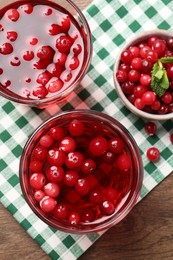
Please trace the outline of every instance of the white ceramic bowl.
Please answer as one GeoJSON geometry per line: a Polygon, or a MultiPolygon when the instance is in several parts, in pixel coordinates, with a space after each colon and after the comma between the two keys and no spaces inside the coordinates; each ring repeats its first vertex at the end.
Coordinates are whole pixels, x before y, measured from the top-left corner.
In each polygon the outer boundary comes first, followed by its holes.
{"type": "Polygon", "coordinates": [[[164,30],[159,30],[155,29],[157,30],[152,30],[139,33],[132,37],[128,39],[124,45],[121,50],[118,54],[115,60],[113,72],[113,78],[116,91],[119,97],[127,108],[133,113],[140,117],[145,118],[149,120],[166,120],[173,119],[173,113],[161,114],[152,114],[144,111],[137,108],[128,100],[126,96],[123,92],[120,84],[117,80],[116,77],[116,73],[118,69],[120,64],[120,60],[121,54],[123,51],[127,49],[131,46],[136,44],[141,41],[146,40],[150,37],[153,36],[158,36],[158,37],[166,40],[167,39],[170,37],[173,37],[173,32],[164,30]]]}

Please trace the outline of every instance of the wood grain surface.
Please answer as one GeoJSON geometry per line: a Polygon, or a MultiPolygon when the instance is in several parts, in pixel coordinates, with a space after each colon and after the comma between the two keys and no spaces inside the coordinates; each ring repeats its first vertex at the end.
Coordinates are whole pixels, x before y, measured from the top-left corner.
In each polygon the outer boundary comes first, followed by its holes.
{"type": "MultiPolygon", "coordinates": [[[[80,260],[160,260],[173,260],[173,187],[173,173],[172,173],[152,191],[138,204],[134,208],[126,218],[117,225],[113,227],[100,238],[80,257],[80,260]]],[[[40,260],[38,259],[46,260],[50,259],[37,244],[24,230],[4,207],[0,203],[0,260],[40,260]]],[[[75,0],[75,1],[81,9],[85,8],[92,0],[75,0]]]]}

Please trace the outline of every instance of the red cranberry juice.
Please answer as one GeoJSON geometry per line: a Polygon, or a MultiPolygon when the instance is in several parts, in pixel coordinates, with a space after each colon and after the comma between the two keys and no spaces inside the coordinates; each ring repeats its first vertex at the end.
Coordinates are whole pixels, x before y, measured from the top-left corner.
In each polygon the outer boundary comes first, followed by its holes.
{"type": "Polygon", "coordinates": [[[84,59],[84,44],[81,30],[73,17],[63,8],[51,2],[47,1],[26,2],[22,0],[22,4],[19,2],[13,3],[0,11],[0,58],[1,62],[0,67],[0,87],[2,91],[7,91],[13,95],[18,95],[30,99],[36,99],[50,97],[69,87],[81,71],[84,59]]]}
{"type": "Polygon", "coordinates": [[[56,126],[56,123],[42,134],[34,145],[31,153],[30,166],[29,181],[31,189],[38,205],[48,217],[52,216],[57,220],[65,221],[66,224],[97,224],[102,222],[111,217],[120,209],[127,199],[128,195],[132,188],[130,188],[135,169],[132,157],[128,148],[120,136],[106,127],[101,123],[93,123],[82,118],[78,119],[65,119],[61,126],[56,126]]]}

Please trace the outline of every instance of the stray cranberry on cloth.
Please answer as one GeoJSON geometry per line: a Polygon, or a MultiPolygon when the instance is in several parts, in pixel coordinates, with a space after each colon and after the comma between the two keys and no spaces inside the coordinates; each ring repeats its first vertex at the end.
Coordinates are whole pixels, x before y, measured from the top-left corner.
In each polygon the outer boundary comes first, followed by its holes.
{"type": "Polygon", "coordinates": [[[51,116],[62,110],[82,108],[83,109],[91,109],[104,112],[117,119],[126,127],[133,136],[140,148],[144,166],[144,180],[140,200],[144,197],[167,176],[173,171],[173,148],[170,138],[170,134],[173,129],[173,121],[156,122],[158,131],[154,136],[149,136],[146,132],[144,128],[146,121],[134,115],[124,107],[117,95],[113,83],[113,66],[116,55],[127,38],[141,31],[158,28],[160,29],[171,30],[173,11],[173,4],[171,0],[163,1],[156,0],[154,6],[147,0],[137,1],[95,0],[84,12],[91,29],[94,48],[92,62],[89,70],[77,91],[71,95],[68,101],[44,110],[33,109],[26,106],[13,103],[1,97],[0,98],[1,105],[0,112],[0,201],[29,234],[52,259],[67,260],[73,260],[78,258],[82,254],[101,236],[103,232],[86,235],[72,235],[57,231],[48,226],[35,216],[24,200],[21,191],[19,181],[19,162],[23,147],[28,138],[35,129],[40,124],[51,116]],[[146,152],[152,145],[160,150],[160,160],[154,163],[149,161],[146,156],[146,152]]]}

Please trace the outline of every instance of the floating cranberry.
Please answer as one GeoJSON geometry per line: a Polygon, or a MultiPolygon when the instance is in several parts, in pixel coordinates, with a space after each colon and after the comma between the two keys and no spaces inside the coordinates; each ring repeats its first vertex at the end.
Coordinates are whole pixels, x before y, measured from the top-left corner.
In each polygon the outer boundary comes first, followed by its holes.
{"type": "Polygon", "coordinates": [[[95,189],[90,192],[90,197],[89,195],[91,203],[98,204],[98,205],[103,201],[104,197],[103,193],[98,189],[95,189]]]}
{"type": "Polygon", "coordinates": [[[108,146],[109,151],[110,151],[116,154],[122,153],[124,149],[124,143],[121,138],[117,137],[113,137],[115,138],[111,138],[109,141],[108,146]]]}
{"type": "Polygon", "coordinates": [[[40,161],[36,160],[32,160],[30,163],[29,167],[31,171],[36,172],[37,172],[41,171],[43,165],[40,161]]]}
{"type": "Polygon", "coordinates": [[[50,59],[51,60],[54,54],[54,50],[49,46],[43,46],[38,50],[37,55],[37,57],[44,60],[45,59],[50,59]]]}
{"type": "Polygon", "coordinates": [[[51,128],[49,132],[50,136],[55,140],[57,140],[57,141],[62,139],[65,135],[65,131],[60,127],[59,126],[55,126],[51,128]]]}
{"type": "Polygon", "coordinates": [[[54,211],[54,217],[58,219],[63,219],[63,220],[68,218],[70,212],[67,205],[65,203],[61,203],[57,205],[54,211]]]}
{"type": "Polygon", "coordinates": [[[78,58],[74,56],[75,57],[72,57],[70,61],[69,68],[72,70],[74,70],[78,68],[80,63],[78,58]]]}
{"type": "Polygon", "coordinates": [[[8,31],[7,34],[7,39],[13,42],[17,39],[18,35],[17,32],[13,31],[8,31]]]}
{"type": "Polygon", "coordinates": [[[89,144],[89,149],[91,154],[95,156],[100,156],[102,155],[107,151],[108,147],[108,143],[106,139],[104,137],[100,136],[101,137],[97,137],[93,138],[89,144]]]}
{"type": "Polygon", "coordinates": [[[82,46],[79,44],[78,44],[73,48],[73,52],[75,56],[77,56],[81,53],[82,49],[82,46]]]}
{"type": "Polygon", "coordinates": [[[58,166],[49,166],[46,170],[46,176],[48,180],[52,182],[59,183],[63,181],[64,177],[64,169],[62,167],[58,166]]]}
{"type": "Polygon", "coordinates": [[[33,151],[33,155],[35,159],[41,161],[45,161],[47,157],[47,151],[44,147],[40,146],[36,146],[33,151]]]}
{"type": "Polygon", "coordinates": [[[55,199],[51,197],[47,196],[45,196],[40,202],[40,207],[43,211],[47,213],[52,212],[54,211],[57,203],[55,199]]]}
{"type": "Polygon", "coordinates": [[[29,43],[32,45],[36,45],[38,43],[38,39],[34,37],[30,39],[29,43]]]}
{"type": "Polygon", "coordinates": [[[40,145],[46,148],[50,148],[48,147],[52,146],[53,142],[53,140],[51,136],[47,134],[45,135],[43,135],[40,139],[40,145]]]}
{"type": "Polygon", "coordinates": [[[164,53],[166,49],[166,44],[165,40],[158,39],[154,41],[152,47],[155,52],[157,52],[157,53],[159,57],[163,56],[164,53]]]}
{"type": "Polygon", "coordinates": [[[60,26],[57,24],[52,24],[50,29],[49,30],[49,34],[52,35],[56,35],[60,33],[61,31],[60,26]]]}
{"type": "Polygon", "coordinates": [[[79,120],[75,119],[71,121],[68,127],[68,129],[71,135],[74,136],[80,136],[84,134],[85,126],[84,128],[84,124],[79,120]]]}
{"type": "Polygon", "coordinates": [[[50,82],[49,82],[47,87],[49,92],[51,93],[55,93],[61,90],[64,84],[61,79],[56,79],[54,80],[50,80],[50,82]]]}
{"type": "Polygon", "coordinates": [[[95,210],[94,212],[93,210],[89,208],[84,210],[83,209],[81,217],[81,221],[86,223],[91,222],[93,222],[95,220],[96,216],[95,210]]]}
{"type": "Polygon", "coordinates": [[[70,170],[66,172],[64,177],[64,181],[65,185],[70,186],[68,187],[72,187],[75,186],[79,178],[78,172],[76,171],[74,171],[70,170]]]}
{"type": "Polygon", "coordinates": [[[65,53],[69,52],[72,45],[72,38],[71,40],[70,36],[66,35],[61,35],[58,39],[57,37],[56,43],[56,47],[58,50],[59,51],[63,53],[65,53]]]}
{"type": "Polygon", "coordinates": [[[20,9],[24,11],[25,13],[30,14],[33,12],[33,6],[31,4],[27,3],[28,4],[24,4],[20,6],[20,9]]]}
{"type": "Polygon", "coordinates": [[[37,97],[38,98],[45,98],[47,96],[48,92],[46,88],[44,87],[46,86],[41,85],[37,87],[33,90],[33,95],[37,97]]]}
{"type": "MultiPolygon", "coordinates": [[[[48,65],[46,73],[51,77],[55,77],[59,78],[61,74],[63,71],[62,67],[57,64],[53,63],[52,63],[48,65]]],[[[52,81],[54,81],[53,79],[52,81]]]]}
{"type": "Polygon", "coordinates": [[[40,84],[44,85],[49,81],[50,77],[46,72],[43,72],[39,74],[37,78],[37,82],[40,84]]]}
{"type": "Polygon", "coordinates": [[[103,214],[108,215],[112,215],[115,211],[115,207],[113,203],[109,201],[105,201],[101,203],[103,204],[100,205],[100,209],[103,214]]]}
{"type": "Polygon", "coordinates": [[[18,9],[9,9],[6,13],[7,17],[12,21],[15,22],[19,19],[20,15],[18,11],[16,10],[18,9]]]}
{"type": "Polygon", "coordinates": [[[54,61],[57,65],[61,66],[65,66],[66,61],[67,59],[67,55],[64,53],[57,52],[54,57],[54,61]]]}
{"type": "Polygon", "coordinates": [[[35,189],[40,190],[38,189],[43,189],[43,187],[44,187],[46,183],[46,179],[44,174],[39,172],[37,173],[33,173],[30,178],[29,183],[30,181],[30,186],[35,189]]]}
{"type": "Polygon", "coordinates": [[[71,225],[76,225],[80,223],[80,218],[79,214],[75,212],[71,212],[69,215],[69,221],[71,225]]]}
{"type": "Polygon", "coordinates": [[[65,136],[67,137],[64,137],[61,141],[59,145],[59,149],[67,153],[73,152],[75,150],[76,146],[75,140],[71,137],[69,136],[65,136]]]}
{"type": "Polygon", "coordinates": [[[131,165],[131,161],[128,155],[124,153],[122,154],[120,154],[117,158],[115,164],[118,168],[124,171],[126,171],[130,169],[131,165]]]}
{"type": "Polygon", "coordinates": [[[158,160],[159,160],[160,156],[160,152],[156,147],[152,147],[148,149],[146,154],[148,159],[150,159],[148,160],[154,162],[158,160]]]}
{"type": "Polygon", "coordinates": [[[45,197],[45,193],[41,190],[36,190],[34,193],[34,198],[37,199],[35,200],[39,202],[45,197]]]}
{"type": "Polygon", "coordinates": [[[13,51],[13,46],[9,43],[8,42],[3,44],[0,46],[0,53],[4,55],[7,55],[12,53],[13,51]]]}
{"type": "Polygon", "coordinates": [[[50,164],[53,165],[58,166],[62,166],[64,164],[66,156],[65,152],[62,151],[56,148],[53,149],[52,147],[52,149],[48,151],[47,159],[50,164]]]}
{"type": "Polygon", "coordinates": [[[43,189],[45,194],[46,195],[53,198],[57,198],[59,195],[60,191],[60,187],[57,183],[51,182],[49,183],[47,183],[44,187],[43,189]]]}
{"type": "Polygon", "coordinates": [[[65,16],[67,17],[62,18],[61,23],[60,27],[61,25],[61,31],[65,32],[69,32],[67,31],[69,30],[71,25],[71,21],[69,16],[65,16]]]}
{"type": "Polygon", "coordinates": [[[82,172],[86,175],[91,174],[95,171],[97,166],[95,161],[93,159],[87,158],[89,159],[85,159],[83,163],[81,168],[82,172]]]}
{"type": "Polygon", "coordinates": [[[32,51],[27,51],[29,50],[25,51],[23,55],[23,59],[26,61],[31,61],[34,57],[34,52],[32,51]]]}
{"type": "Polygon", "coordinates": [[[65,165],[66,163],[67,168],[71,169],[75,169],[81,166],[84,160],[84,157],[82,153],[75,151],[74,152],[70,152],[67,156],[65,160],[65,165]]]}

